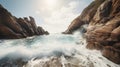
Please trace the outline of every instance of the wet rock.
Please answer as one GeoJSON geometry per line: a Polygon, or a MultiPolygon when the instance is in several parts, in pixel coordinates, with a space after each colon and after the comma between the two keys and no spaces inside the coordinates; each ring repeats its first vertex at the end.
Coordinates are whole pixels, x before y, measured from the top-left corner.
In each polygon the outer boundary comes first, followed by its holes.
{"type": "MultiPolygon", "coordinates": [[[[115,43],[118,43],[120,41],[120,37],[119,39],[120,33],[119,29],[120,23],[120,16],[118,15],[117,15],[120,11],[119,9],[119,11],[115,9],[117,7],[120,6],[120,4],[117,3],[120,3],[120,1],[116,0],[117,1],[113,0],[106,0],[98,9],[93,19],[95,21],[91,21],[88,27],[89,29],[91,26],[95,29],[89,30],[88,28],[86,35],[87,40],[88,40],[88,45],[87,46],[88,48],[92,48],[91,47],[91,44],[89,44],[90,43],[96,43],[96,42],[101,45],[103,46],[103,49],[104,47],[102,54],[103,52],[103,56],[107,57],[108,59],[116,63],[120,64],[119,62],[120,62],[118,59],[120,59],[119,50],[120,50],[119,46],[120,45],[115,43]],[[109,19],[108,19],[104,21],[101,20],[105,17],[111,18],[109,19]],[[112,11],[112,9],[114,9],[113,11],[116,11],[113,16],[112,13],[113,13],[112,11]],[[106,46],[110,46],[111,47],[106,47],[106,46]],[[112,6],[114,5],[116,4],[116,6],[112,6]],[[105,7],[106,5],[106,9],[105,7]]],[[[95,48],[93,44],[94,49],[98,49],[97,48],[96,46],[95,48]]]]}
{"type": "Polygon", "coordinates": [[[119,42],[120,44],[120,0],[96,0],[92,2],[88,7],[84,9],[80,16],[78,17],[71,23],[66,31],[66,33],[72,33],[78,29],[84,24],[88,24],[87,30],[85,34],[84,34],[86,38],[87,44],[86,48],[91,49],[103,50],[103,55],[108,58],[112,61],[116,63],[119,63],[120,55],[119,56],[120,47],[119,42]],[[110,46],[111,47],[106,47],[106,46],[110,46]],[[106,54],[104,53],[108,53],[108,55],[106,54]],[[115,58],[110,58],[113,57],[115,58]],[[117,55],[114,55],[115,54],[117,55]]]}
{"type": "MultiPolygon", "coordinates": [[[[47,59],[37,59],[33,61],[29,61],[28,63],[23,66],[26,67],[86,67],[86,65],[84,65],[84,62],[80,64],[80,60],[77,58],[73,57],[67,58],[63,58],[65,59],[58,57],[53,57],[46,60],[47,59]]],[[[92,62],[88,62],[87,66],[90,67],[94,67],[94,64],[92,62]]]]}
{"type": "MultiPolygon", "coordinates": [[[[74,64],[67,63],[66,65],[65,63],[65,67],[80,67],[78,65],[74,65],[74,64]]],[[[81,67],[82,67],[82,66],[81,65],[81,67]]]]}
{"type": "Polygon", "coordinates": [[[0,67],[23,67],[23,65],[24,65],[28,62],[21,60],[23,59],[18,58],[20,59],[16,59],[14,60],[6,57],[2,59],[0,59],[0,67]]]}
{"type": "Polygon", "coordinates": [[[104,47],[104,49],[102,51],[103,56],[104,56],[110,60],[118,64],[120,64],[120,59],[119,61],[120,57],[120,50],[114,48],[110,46],[108,46],[104,47]]]}
{"type": "Polygon", "coordinates": [[[46,61],[42,61],[42,60],[37,62],[37,64],[31,65],[29,63],[24,65],[24,67],[34,67],[32,66],[37,67],[63,67],[61,61],[61,59],[56,57],[52,58],[46,61]]]}
{"type": "Polygon", "coordinates": [[[96,42],[97,43],[88,43],[86,47],[86,48],[90,49],[94,50],[92,49],[102,50],[103,48],[103,46],[96,42]]]}

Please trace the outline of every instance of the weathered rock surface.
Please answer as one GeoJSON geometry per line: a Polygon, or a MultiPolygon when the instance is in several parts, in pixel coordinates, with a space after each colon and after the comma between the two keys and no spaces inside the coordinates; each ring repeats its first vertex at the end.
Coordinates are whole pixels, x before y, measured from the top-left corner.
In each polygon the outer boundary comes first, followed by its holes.
{"type": "Polygon", "coordinates": [[[30,19],[29,21],[27,17],[23,18],[17,18],[13,16],[12,15],[11,13],[6,10],[6,9],[1,6],[3,5],[0,5],[0,39],[13,39],[24,38],[30,36],[37,35],[50,34],[41,27],[37,27],[37,24],[36,26],[34,18],[30,16],[29,19],[30,19]]]}
{"type": "Polygon", "coordinates": [[[91,21],[95,14],[97,10],[97,8],[106,0],[96,0],[92,2],[89,6],[84,9],[80,16],[79,16],[75,19],[73,20],[71,24],[70,24],[68,28],[64,33],[65,34],[70,34],[81,27],[83,24],[87,24],[91,21]]]}
{"type": "Polygon", "coordinates": [[[118,64],[120,64],[120,60],[117,59],[120,59],[120,0],[96,0],[94,1],[86,8],[85,9],[80,16],[75,19],[70,25],[68,28],[64,33],[71,33],[75,31],[77,29],[79,29],[82,25],[87,24],[88,24],[87,31],[85,34],[86,39],[88,43],[87,46],[87,48],[92,49],[97,49],[102,51],[103,56],[107,57],[109,59],[114,62],[118,64]]]}
{"type": "Polygon", "coordinates": [[[120,64],[120,59],[119,61],[120,57],[120,50],[118,50],[111,46],[105,46],[103,50],[102,51],[103,56],[104,56],[110,60],[116,63],[120,64]]]}

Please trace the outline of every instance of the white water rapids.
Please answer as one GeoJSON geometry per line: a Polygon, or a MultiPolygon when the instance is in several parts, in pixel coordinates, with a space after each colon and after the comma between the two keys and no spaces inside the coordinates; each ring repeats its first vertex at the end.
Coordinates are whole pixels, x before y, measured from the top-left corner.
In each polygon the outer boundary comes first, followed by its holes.
{"type": "MultiPolygon", "coordinates": [[[[86,43],[85,39],[80,36],[76,35],[72,35],[56,34],[49,34],[51,35],[36,36],[24,39],[10,40],[1,40],[0,47],[0,67],[48,67],[42,65],[46,63],[45,62],[50,60],[51,58],[58,57],[60,59],[60,63],[63,65],[61,67],[68,67],[66,66],[64,65],[68,63],[75,65],[70,67],[119,67],[120,67],[120,66],[108,60],[104,57],[101,55],[100,51],[94,50],[89,50],[85,48],[86,43]],[[24,61],[25,63],[21,62],[24,61]],[[21,60],[23,61],[20,61],[21,60]],[[21,65],[23,66],[20,66],[21,65]]],[[[59,67],[61,66],[53,66],[55,67],[59,67]]],[[[53,67],[52,66],[48,66],[51,67],[53,67]]],[[[67,66],[69,67],[71,66],[67,66]]]]}

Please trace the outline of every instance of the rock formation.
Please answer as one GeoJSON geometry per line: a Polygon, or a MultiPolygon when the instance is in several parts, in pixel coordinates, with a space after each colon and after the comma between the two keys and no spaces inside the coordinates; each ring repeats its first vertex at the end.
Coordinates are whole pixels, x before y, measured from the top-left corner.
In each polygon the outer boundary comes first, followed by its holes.
{"type": "Polygon", "coordinates": [[[88,24],[88,26],[86,30],[87,32],[85,34],[86,39],[88,44],[87,45],[86,47],[89,49],[96,49],[101,50],[101,51],[103,55],[104,56],[110,60],[118,64],[120,64],[120,59],[119,61],[120,57],[120,0],[96,0],[92,2],[88,7],[84,9],[81,15],[74,20],[73,21],[69,26],[67,30],[63,33],[67,34],[72,33],[76,30],[80,28],[82,25],[87,24],[88,24]]]}
{"type": "Polygon", "coordinates": [[[92,19],[96,12],[98,7],[105,1],[103,0],[96,0],[92,2],[89,6],[84,9],[80,16],[79,16],[75,19],[73,20],[71,24],[70,24],[68,28],[64,33],[67,34],[71,34],[72,33],[79,28],[84,24],[88,24],[92,19]]]}
{"type": "Polygon", "coordinates": [[[13,39],[24,38],[30,36],[37,35],[50,34],[41,27],[37,27],[37,24],[36,26],[34,18],[30,16],[29,18],[31,19],[29,21],[27,17],[23,18],[17,18],[15,17],[9,12],[4,8],[3,9],[2,5],[0,5],[0,39],[13,39]]]}

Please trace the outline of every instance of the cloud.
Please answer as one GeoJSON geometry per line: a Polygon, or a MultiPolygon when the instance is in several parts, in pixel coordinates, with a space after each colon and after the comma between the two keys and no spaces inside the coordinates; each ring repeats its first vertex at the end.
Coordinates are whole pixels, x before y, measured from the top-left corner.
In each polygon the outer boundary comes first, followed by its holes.
{"type": "Polygon", "coordinates": [[[36,14],[40,14],[40,11],[38,10],[35,11],[36,14]]]}
{"type": "Polygon", "coordinates": [[[41,5],[37,11],[36,10],[36,14],[40,14],[38,15],[43,19],[43,23],[41,24],[39,24],[51,33],[56,33],[65,31],[70,24],[73,19],[80,15],[80,14],[83,9],[84,8],[89,4],[84,1],[86,0],[58,0],[54,3],[56,3],[56,5],[53,5],[56,7],[51,7],[48,5],[45,6],[44,2],[42,5],[41,3],[41,5]]]}
{"type": "Polygon", "coordinates": [[[52,33],[57,32],[62,32],[66,30],[68,26],[69,24],[70,26],[71,21],[79,15],[80,15],[80,14],[85,7],[92,1],[94,0],[10,0],[6,1],[2,0],[1,1],[0,0],[1,4],[5,6],[5,8],[7,8],[11,13],[17,17],[33,16],[35,19],[37,23],[37,25],[39,25],[43,27],[45,29],[52,33]]]}

